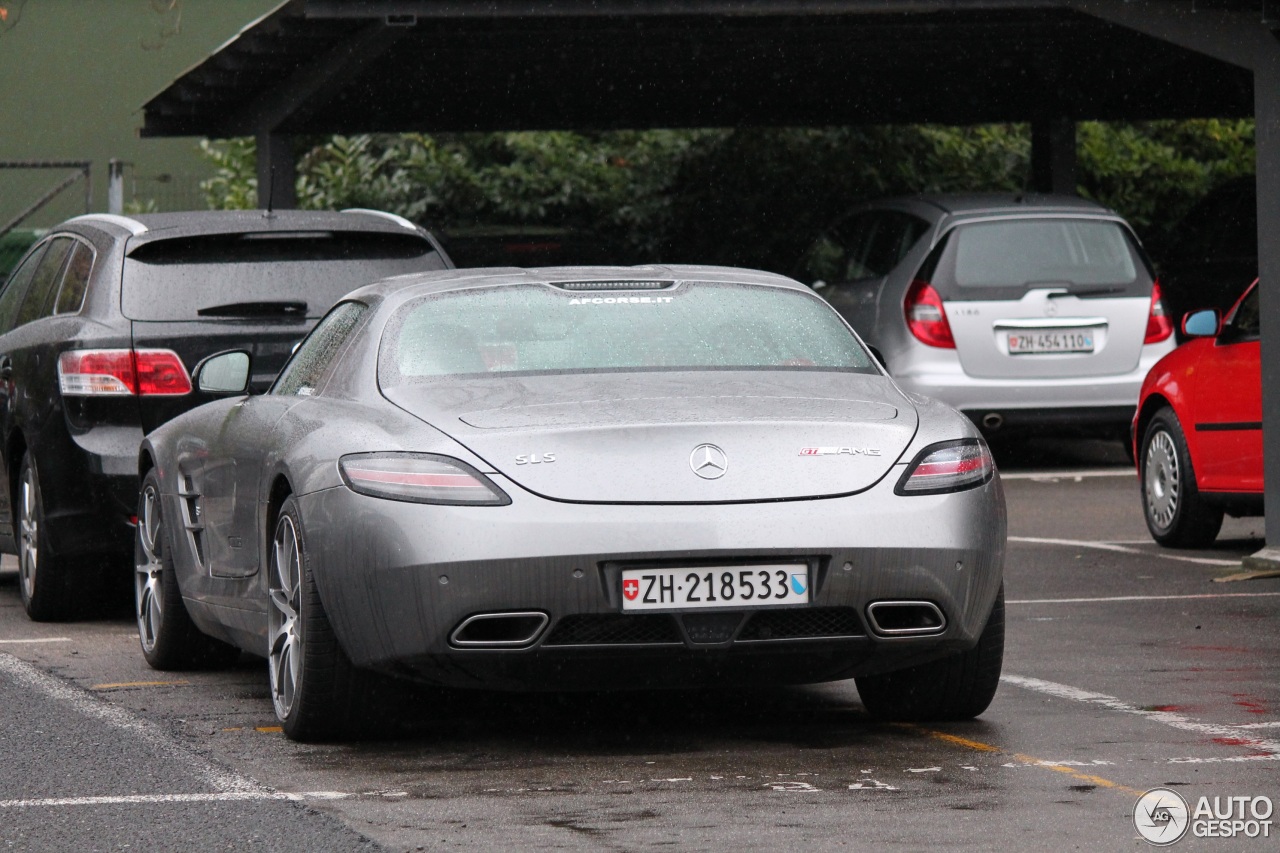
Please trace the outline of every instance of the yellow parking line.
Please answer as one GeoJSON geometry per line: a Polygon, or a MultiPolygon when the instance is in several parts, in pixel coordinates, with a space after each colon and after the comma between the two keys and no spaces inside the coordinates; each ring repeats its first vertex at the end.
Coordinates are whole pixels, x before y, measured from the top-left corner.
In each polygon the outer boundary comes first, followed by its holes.
{"type": "Polygon", "coordinates": [[[1015,753],[1013,757],[1017,760],[1045,769],[1059,772],[1094,785],[1137,797],[1141,797],[1145,792],[1095,775],[1081,773],[1072,768],[1045,762],[1030,756],[1015,753]]]}
{"type": "MultiPolygon", "coordinates": [[[[283,733],[282,726],[258,726],[251,729],[254,731],[264,733],[283,733]]],[[[238,727],[225,727],[220,731],[227,732],[237,732],[246,730],[245,727],[236,726],[238,727]]]]}
{"type": "Polygon", "coordinates": [[[1004,751],[1000,748],[989,744],[941,732],[904,724],[903,727],[925,732],[930,736],[936,739],[976,751],[1000,753],[1004,751]]]}
{"type": "Polygon", "coordinates": [[[174,681],[146,681],[119,683],[112,683],[92,685],[91,689],[96,690],[108,690],[139,687],[178,686],[188,685],[190,682],[183,680],[176,680],[174,681]]]}
{"type": "Polygon", "coordinates": [[[1075,779],[1132,796],[1140,796],[1145,792],[1098,776],[1084,773],[1072,768],[1020,753],[1011,753],[998,746],[910,724],[897,724],[899,727],[920,732],[934,739],[977,752],[1007,754],[1017,761],[1031,766],[1062,773],[1075,779]]]}

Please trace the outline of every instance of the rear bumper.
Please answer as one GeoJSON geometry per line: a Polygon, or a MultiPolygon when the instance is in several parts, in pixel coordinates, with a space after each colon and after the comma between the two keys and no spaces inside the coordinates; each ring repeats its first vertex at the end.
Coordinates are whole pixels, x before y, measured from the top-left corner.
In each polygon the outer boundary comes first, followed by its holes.
{"type": "Polygon", "coordinates": [[[902,389],[934,398],[963,411],[1000,409],[1073,408],[1078,409],[1128,407],[1132,414],[1146,370],[1112,376],[1046,379],[994,379],[969,376],[957,363],[953,369],[939,369],[942,365],[930,364],[929,370],[898,373],[893,376],[902,389]]]}
{"type": "Polygon", "coordinates": [[[1125,435],[1134,415],[1135,406],[1051,407],[1026,409],[1013,407],[995,407],[983,409],[967,409],[962,412],[987,433],[1006,432],[1071,432],[1079,434],[1095,430],[1106,432],[1113,437],[1125,435]]]}
{"type": "Polygon", "coordinates": [[[958,365],[929,364],[928,369],[897,374],[893,377],[902,389],[941,401],[961,411],[988,432],[1003,429],[1035,430],[1051,432],[1096,428],[1127,435],[1138,403],[1138,393],[1149,366],[1145,358],[1137,370],[1112,377],[1086,377],[1062,379],[988,379],[971,377],[958,365]]]}
{"type": "Polygon", "coordinates": [[[134,529],[131,518],[136,511],[138,490],[137,456],[142,434],[139,427],[99,426],[80,434],[68,436],[55,444],[43,442],[34,449],[47,511],[45,521],[52,549],[60,557],[98,556],[126,556],[132,554],[134,529]]]}
{"type": "Polygon", "coordinates": [[[987,415],[995,415],[1005,428],[1048,430],[1087,427],[1127,430],[1132,421],[1142,383],[1148,371],[1172,347],[1161,344],[1144,347],[1143,354],[1135,369],[1124,374],[1057,378],[993,378],[975,377],[965,373],[953,351],[938,351],[918,360],[895,363],[894,378],[904,390],[934,398],[962,411],[981,426],[987,415]]]}
{"type": "Polygon", "coordinates": [[[130,479],[118,478],[95,482],[90,487],[91,492],[111,496],[99,506],[61,506],[46,516],[46,527],[54,552],[60,557],[101,556],[124,558],[132,555],[135,527],[131,520],[132,512],[105,510],[101,506],[119,503],[123,495],[131,491],[136,501],[138,480],[135,476],[130,479]]]}
{"type": "Polygon", "coordinates": [[[901,466],[869,491],[849,498],[757,504],[681,506],[564,504],[538,498],[495,476],[514,499],[507,507],[432,507],[359,496],[341,487],[300,498],[310,561],[332,625],[355,664],[454,686],[522,688],[670,687],[817,682],[895,669],[973,647],[1001,584],[1006,524],[1003,494],[998,478],[979,488],[950,495],[900,497],[892,494],[901,466]],[[740,566],[782,559],[810,564],[810,605],[703,612],[623,613],[620,572],[628,564],[740,566]],[[519,648],[460,647],[449,638],[474,614],[545,613],[547,626],[519,648]],[[886,600],[932,601],[946,617],[945,627],[931,636],[878,636],[867,619],[867,605],[886,600]]]}

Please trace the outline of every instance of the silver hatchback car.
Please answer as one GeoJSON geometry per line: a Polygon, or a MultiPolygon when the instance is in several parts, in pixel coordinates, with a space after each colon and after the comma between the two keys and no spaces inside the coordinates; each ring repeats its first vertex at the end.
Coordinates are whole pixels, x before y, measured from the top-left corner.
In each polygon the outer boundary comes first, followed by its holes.
{"type": "Polygon", "coordinates": [[[1125,437],[1142,381],[1150,366],[1174,347],[1171,318],[1166,315],[1152,268],[1130,226],[1117,214],[1089,201],[1070,196],[973,194],[969,195],[921,195],[888,199],[858,207],[818,238],[802,260],[799,276],[819,290],[876,351],[902,389],[936,398],[966,413],[986,431],[1065,431],[1125,437]]]}

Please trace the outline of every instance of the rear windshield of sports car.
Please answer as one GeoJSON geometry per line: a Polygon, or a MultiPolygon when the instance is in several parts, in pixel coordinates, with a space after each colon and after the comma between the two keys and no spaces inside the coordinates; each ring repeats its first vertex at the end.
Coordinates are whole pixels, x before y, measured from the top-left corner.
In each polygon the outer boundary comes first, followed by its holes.
{"type": "Polygon", "coordinates": [[[1100,297],[1149,296],[1153,278],[1141,254],[1125,227],[1115,221],[1098,219],[1030,218],[967,224],[954,229],[930,259],[934,269],[921,272],[947,298],[960,300],[1019,299],[1025,291],[1040,288],[1061,288],[1085,298],[1100,297]]]}
{"type": "Polygon", "coordinates": [[[219,235],[161,240],[140,246],[126,258],[122,279],[121,311],[130,319],[147,321],[220,320],[320,317],[347,292],[383,277],[446,267],[430,242],[419,235],[382,232],[338,232],[316,231],[219,235]]]}
{"type": "Polygon", "coordinates": [[[409,382],[459,375],[556,373],[598,371],[756,369],[877,372],[867,352],[828,305],[813,295],[779,288],[729,283],[684,283],[664,289],[625,292],[571,291],[548,285],[520,285],[452,291],[412,300],[399,309],[384,330],[379,359],[379,380],[385,389],[409,382]]]}

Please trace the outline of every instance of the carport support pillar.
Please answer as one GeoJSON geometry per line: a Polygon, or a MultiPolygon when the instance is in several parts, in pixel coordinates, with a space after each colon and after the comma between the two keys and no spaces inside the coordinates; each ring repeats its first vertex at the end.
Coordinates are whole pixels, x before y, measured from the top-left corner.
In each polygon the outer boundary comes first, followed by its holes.
{"type": "Polygon", "coordinates": [[[267,130],[256,134],[258,205],[260,209],[294,209],[297,205],[295,185],[296,177],[296,165],[291,136],[267,130]]]}
{"type": "Polygon", "coordinates": [[[1261,363],[1266,545],[1263,550],[1245,559],[1244,568],[1250,571],[1280,571],[1280,242],[1275,239],[1280,222],[1280,44],[1279,40],[1260,53],[1254,67],[1256,165],[1261,331],[1261,363]]]}
{"type": "Polygon", "coordinates": [[[1076,125],[1071,118],[1037,118],[1031,122],[1031,188],[1036,192],[1076,195],[1077,180],[1076,125]]]}
{"type": "Polygon", "coordinates": [[[113,158],[108,161],[108,202],[107,213],[118,215],[123,214],[124,206],[124,162],[118,159],[113,158]]]}

